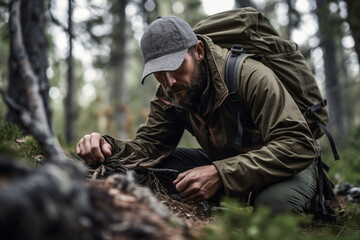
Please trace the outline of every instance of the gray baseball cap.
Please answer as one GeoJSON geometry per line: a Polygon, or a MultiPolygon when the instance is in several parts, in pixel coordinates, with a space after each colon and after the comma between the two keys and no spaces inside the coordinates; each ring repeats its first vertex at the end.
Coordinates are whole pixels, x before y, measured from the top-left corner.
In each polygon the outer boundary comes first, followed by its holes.
{"type": "Polygon", "coordinates": [[[188,49],[196,44],[198,39],[189,24],[180,18],[173,16],[168,16],[166,17],[159,17],[149,25],[142,37],[140,44],[144,59],[145,65],[142,76],[142,84],[147,76],[155,72],[164,71],[174,71],[180,67],[184,59],[188,49]]]}

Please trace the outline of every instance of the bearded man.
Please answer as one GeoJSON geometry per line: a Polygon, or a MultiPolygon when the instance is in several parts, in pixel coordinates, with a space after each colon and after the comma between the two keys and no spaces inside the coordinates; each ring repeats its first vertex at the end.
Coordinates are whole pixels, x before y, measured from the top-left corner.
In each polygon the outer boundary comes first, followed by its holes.
{"type": "Polygon", "coordinates": [[[269,207],[276,213],[289,211],[301,214],[305,213],[306,205],[316,194],[317,174],[314,162],[316,157],[313,136],[305,120],[295,102],[271,69],[254,59],[248,58],[243,63],[237,86],[239,95],[243,103],[242,119],[244,119],[243,137],[241,142],[236,141],[237,133],[237,119],[231,112],[226,102],[229,97],[229,92],[224,81],[225,63],[230,53],[228,49],[221,48],[205,36],[195,34],[187,22],[177,17],[160,17],[151,23],[141,39],[141,47],[145,63],[142,79],[142,83],[148,75],[154,74],[160,85],[150,105],[150,112],[146,123],[140,127],[134,139],[127,141],[120,140],[94,133],[85,136],[77,143],[77,154],[88,162],[102,162],[115,153],[125,157],[134,152],[138,158],[149,157],[154,159],[160,156],[166,156],[156,167],[175,169],[181,173],[175,177],[165,174],[157,174],[160,180],[170,193],[179,193],[182,198],[196,202],[218,199],[224,196],[246,199],[251,195],[252,203],[256,207],[262,205],[269,207]],[[177,146],[185,129],[195,136],[202,149],[177,148],[177,146]]]}

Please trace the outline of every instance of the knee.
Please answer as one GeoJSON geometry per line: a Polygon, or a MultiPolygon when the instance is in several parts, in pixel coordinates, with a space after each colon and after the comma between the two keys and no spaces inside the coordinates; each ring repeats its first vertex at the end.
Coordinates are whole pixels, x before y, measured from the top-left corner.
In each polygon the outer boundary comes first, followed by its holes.
{"type": "Polygon", "coordinates": [[[272,212],[274,214],[278,214],[289,213],[289,212],[297,214],[302,214],[304,213],[305,205],[302,200],[295,196],[290,195],[281,193],[277,193],[270,191],[266,191],[266,190],[262,192],[261,191],[255,199],[254,203],[254,207],[255,209],[261,206],[269,208],[272,212]]]}

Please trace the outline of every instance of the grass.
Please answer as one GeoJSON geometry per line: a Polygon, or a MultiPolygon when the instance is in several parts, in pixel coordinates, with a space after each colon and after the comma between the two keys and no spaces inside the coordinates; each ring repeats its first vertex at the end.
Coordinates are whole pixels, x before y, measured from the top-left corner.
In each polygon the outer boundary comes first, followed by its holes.
{"type": "Polygon", "coordinates": [[[17,157],[21,159],[29,160],[32,163],[34,163],[33,159],[37,155],[42,155],[42,151],[39,145],[35,139],[31,136],[23,136],[20,130],[16,125],[10,124],[0,119],[0,154],[5,155],[17,157]]]}
{"type": "Polygon", "coordinates": [[[202,231],[196,238],[198,240],[258,240],[310,240],[314,239],[319,240],[334,240],[339,238],[347,240],[359,239],[359,235],[360,231],[359,224],[360,211],[358,206],[352,205],[351,209],[347,209],[352,213],[346,217],[334,221],[326,223],[312,220],[312,216],[301,216],[288,214],[273,216],[268,208],[260,208],[255,211],[248,207],[243,207],[236,201],[228,199],[223,202],[225,210],[217,216],[214,224],[204,227],[202,231]]]}

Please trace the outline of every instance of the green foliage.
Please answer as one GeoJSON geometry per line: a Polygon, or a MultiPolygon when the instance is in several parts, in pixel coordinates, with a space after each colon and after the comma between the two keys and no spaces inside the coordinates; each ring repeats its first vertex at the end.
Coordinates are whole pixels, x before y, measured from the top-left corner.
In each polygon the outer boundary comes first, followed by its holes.
{"type": "Polygon", "coordinates": [[[20,130],[16,125],[12,124],[10,124],[1,119],[0,120],[0,142],[2,142],[7,141],[12,142],[21,137],[21,135],[22,135],[20,130]]]}
{"type": "Polygon", "coordinates": [[[34,136],[27,136],[26,138],[25,136],[24,142],[20,144],[19,145],[16,149],[17,156],[18,155],[27,158],[32,158],[37,155],[42,154],[42,152],[41,148],[33,137],[34,136]]]}
{"type": "Polygon", "coordinates": [[[238,202],[231,200],[226,200],[223,204],[226,209],[221,215],[217,217],[216,222],[213,226],[208,227],[204,229],[204,236],[201,236],[201,239],[212,240],[220,239],[225,240],[259,239],[266,240],[278,239],[287,240],[300,239],[299,230],[298,226],[302,223],[309,222],[309,218],[302,217],[288,214],[284,215],[273,216],[268,208],[259,208],[255,211],[248,207],[242,207],[238,202]]]}
{"type": "Polygon", "coordinates": [[[358,237],[357,233],[354,233],[358,227],[356,224],[360,217],[359,208],[352,216],[351,223],[349,219],[343,225],[335,224],[326,224],[320,225],[311,221],[311,216],[302,216],[290,214],[276,215],[271,214],[270,210],[266,208],[259,208],[255,211],[248,207],[243,207],[238,202],[227,199],[223,204],[226,210],[216,218],[215,224],[205,227],[197,239],[212,240],[256,240],[254,239],[269,240],[277,239],[286,240],[295,240],[299,239],[303,240],[318,239],[335,240],[340,236],[344,239],[352,240],[358,237]]]}
{"type": "Polygon", "coordinates": [[[20,130],[17,125],[7,123],[3,120],[0,120],[0,154],[3,154],[15,156],[22,158],[32,159],[37,155],[42,154],[42,150],[37,142],[32,136],[28,136],[23,138],[20,130]]]}

